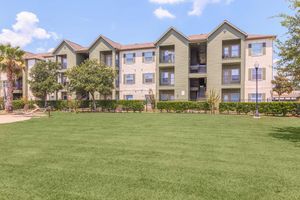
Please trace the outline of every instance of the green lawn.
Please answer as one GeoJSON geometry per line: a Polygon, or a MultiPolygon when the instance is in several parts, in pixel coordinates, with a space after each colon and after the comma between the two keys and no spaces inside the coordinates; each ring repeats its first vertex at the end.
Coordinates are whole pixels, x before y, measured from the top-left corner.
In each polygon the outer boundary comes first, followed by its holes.
{"type": "Polygon", "coordinates": [[[50,199],[55,200],[76,199],[80,200],[91,199],[126,199],[130,200],[151,199],[171,200],[210,199],[229,199],[244,200],[268,199],[272,200],[281,199],[300,199],[300,118],[263,118],[258,120],[245,116],[237,116],[190,114],[141,114],[137,113],[125,114],[77,114],[55,113],[52,118],[35,119],[24,122],[6,125],[0,125],[0,199],[16,199],[25,200],[50,199]]]}

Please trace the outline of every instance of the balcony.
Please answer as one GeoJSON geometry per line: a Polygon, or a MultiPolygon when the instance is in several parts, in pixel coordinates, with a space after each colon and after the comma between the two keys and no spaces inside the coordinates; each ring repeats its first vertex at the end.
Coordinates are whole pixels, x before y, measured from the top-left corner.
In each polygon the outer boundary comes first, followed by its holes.
{"type": "Polygon", "coordinates": [[[160,90],[159,93],[159,100],[162,101],[174,101],[175,99],[174,90],[160,90]]]}
{"type": "Polygon", "coordinates": [[[206,74],[207,72],[207,67],[208,66],[199,64],[197,65],[191,65],[190,68],[190,73],[202,74],[206,74]]]}
{"type": "Polygon", "coordinates": [[[241,57],[241,44],[240,40],[231,40],[227,41],[223,41],[223,47],[222,56],[223,60],[238,59],[242,58],[241,57]]]}
{"type": "Polygon", "coordinates": [[[60,55],[56,57],[57,63],[61,65],[61,69],[67,69],[68,66],[67,61],[67,55],[60,55]]]}
{"type": "Polygon", "coordinates": [[[161,64],[174,64],[175,62],[175,51],[174,46],[167,46],[165,47],[160,47],[160,58],[159,60],[161,64]]]}
{"type": "Polygon", "coordinates": [[[100,62],[107,66],[112,67],[112,63],[113,65],[112,60],[113,60],[112,57],[112,51],[102,51],[104,52],[100,52],[100,62]]]}
{"type": "Polygon", "coordinates": [[[160,86],[174,86],[175,82],[175,80],[174,71],[160,71],[160,86]]]}
{"type": "Polygon", "coordinates": [[[206,43],[202,43],[200,44],[191,44],[190,47],[190,73],[203,74],[207,73],[207,68],[206,70],[207,62],[207,47],[206,43]]]}
{"type": "Polygon", "coordinates": [[[197,101],[204,100],[206,97],[206,78],[196,78],[198,79],[192,78],[194,79],[190,79],[190,100],[193,101],[197,101]]]}
{"type": "Polygon", "coordinates": [[[240,73],[240,67],[228,66],[223,66],[222,75],[222,84],[225,85],[236,84],[240,84],[241,80],[240,73]]]}

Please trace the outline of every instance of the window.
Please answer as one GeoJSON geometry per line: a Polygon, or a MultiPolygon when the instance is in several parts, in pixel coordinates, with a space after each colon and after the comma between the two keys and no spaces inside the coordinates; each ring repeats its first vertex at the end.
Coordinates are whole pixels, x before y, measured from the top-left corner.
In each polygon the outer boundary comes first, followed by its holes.
{"type": "Polygon", "coordinates": [[[160,100],[163,101],[171,101],[175,99],[174,95],[174,91],[161,91],[160,94],[160,100]]]}
{"type": "Polygon", "coordinates": [[[59,55],[61,56],[57,56],[57,61],[60,65],[61,64],[62,69],[67,69],[67,55],[59,55]]]}
{"type": "Polygon", "coordinates": [[[225,102],[239,102],[240,100],[240,90],[238,89],[223,89],[222,92],[222,101],[225,102]]]}
{"type": "Polygon", "coordinates": [[[223,57],[225,58],[229,58],[230,57],[229,48],[230,47],[224,47],[223,52],[223,57]]]}
{"type": "Polygon", "coordinates": [[[240,100],[240,94],[238,93],[226,93],[228,94],[223,94],[223,102],[239,102],[240,100]]]}
{"type": "Polygon", "coordinates": [[[223,69],[223,84],[236,84],[240,83],[240,69],[238,68],[228,68],[226,69],[227,68],[223,69]]]}
{"type": "Polygon", "coordinates": [[[163,85],[174,85],[175,79],[174,72],[170,71],[164,71],[160,73],[160,84],[163,85]]]}
{"type": "Polygon", "coordinates": [[[231,53],[231,57],[240,57],[240,46],[238,45],[233,45],[232,48],[231,53]]]}
{"type": "MultiPolygon", "coordinates": [[[[256,102],[256,93],[251,93],[247,96],[249,96],[249,102],[256,102]]],[[[264,98],[264,94],[260,93],[258,93],[258,102],[263,102],[264,98]]]]}
{"type": "Polygon", "coordinates": [[[143,83],[154,83],[154,73],[146,73],[144,74],[143,75],[143,83]]]}
{"type": "Polygon", "coordinates": [[[65,86],[67,85],[67,75],[66,77],[65,73],[61,73],[61,84],[65,86]]]}
{"type": "Polygon", "coordinates": [[[263,52],[264,44],[266,43],[254,43],[252,44],[251,45],[251,55],[254,56],[260,56],[264,54],[263,52]]]}
{"type": "MultiPolygon", "coordinates": [[[[263,70],[264,72],[263,68],[259,68],[257,72],[257,74],[258,72],[257,77],[259,81],[263,80],[263,70]]],[[[251,80],[256,80],[256,70],[257,69],[253,68],[251,70],[251,80]]]]}
{"type": "Polygon", "coordinates": [[[133,95],[125,95],[124,98],[126,100],[133,100],[133,95]]]}
{"type": "Polygon", "coordinates": [[[108,66],[112,66],[112,55],[105,55],[105,65],[108,66]]]}
{"type": "Polygon", "coordinates": [[[124,84],[135,84],[135,75],[133,74],[125,74],[124,77],[124,84]]]}
{"type": "Polygon", "coordinates": [[[67,92],[63,92],[61,93],[62,97],[62,100],[68,100],[68,97],[67,92]]]}
{"type": "Polygon", "coordinates": [[[238,44],[234,44],[236,45],[229,45],[223,46],[223,58],[239,58],[240,56],[240,45],[238,44]]]}
{"type": "Polygon", "coordinates": [[[150,63],[154,61],[154,58],[155,52],[144,52],[143,55],[143,62],[146,63],[150,63]]]}
{"type": "Polygon", "coordinates": [[[135,63],[135,53],[126,53],[128,54],[124,54],[124,60],[125,64],[131,64],[135,63]]]}
{"type": "Polygon", "coordinates": [[[232,69],[231,72],[231,81],[238,82],[240,81],[240,70],[238,69],[232,69]]]}

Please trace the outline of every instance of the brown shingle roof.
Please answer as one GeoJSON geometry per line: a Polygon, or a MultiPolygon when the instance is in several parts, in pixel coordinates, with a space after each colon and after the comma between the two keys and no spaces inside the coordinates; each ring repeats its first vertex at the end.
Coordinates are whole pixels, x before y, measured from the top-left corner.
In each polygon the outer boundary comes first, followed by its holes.
{"type": "Polygon", "coordinates": [[[117,49],[121,49],[122,45],[116,42],[115,42],[103,35],[100,35],[99,39],[101,37],[109,43],[112,47],[117,49]]]}
{"type": "Polygon", "coordinates": [[[137,44],[122,45],[120,50],[131,50],[140,49],[144,49],[155,48],[155,44],[153,43],[135,43],[137,44]]]}
{"type": "Polygon", "coordinates": [[[53,54],[51,53],[41,53],[35,54],[30,52],[26,52],[24,56],[24,59],[37,59],[42,60],[49,57],[53,57],[53,54]]]}
{"type": "Polygon", "coordinates": [[[86,48],[78,44],[68,40],[64,40],[70,47],[71,45],[71,48],[75,51],[79,51],[86,50],[86,48]]]}
{"type": "Polygon", "coordinates": [[[274,35],[268,35],[254,34],[249,34],[247,38],[245,39],[248,40],[263,39],[271,38],[275,39],[277,37],[274,35]]]}
{"type": "Polygon", "coordinates": [[[206,40],[208,36],[208,34],[198,34],[194,35],[191,35],[188,37],[191,42],[201,40],[206,40]]]}

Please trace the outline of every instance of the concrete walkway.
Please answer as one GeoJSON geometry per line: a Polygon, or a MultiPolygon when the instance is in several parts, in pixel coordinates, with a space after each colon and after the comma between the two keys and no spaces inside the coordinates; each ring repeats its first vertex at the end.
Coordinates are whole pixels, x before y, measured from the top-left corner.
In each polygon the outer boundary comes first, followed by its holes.
{"type": "Polygon", "coordinates": [[[5,124],[17,122],[22,121],[28,120],[32,118],[32,116],[30,115],[26,115],[28,116],[24,115],[8,114],[4,114],[6,115],[0,115],[0,124],[5,124]]]}

